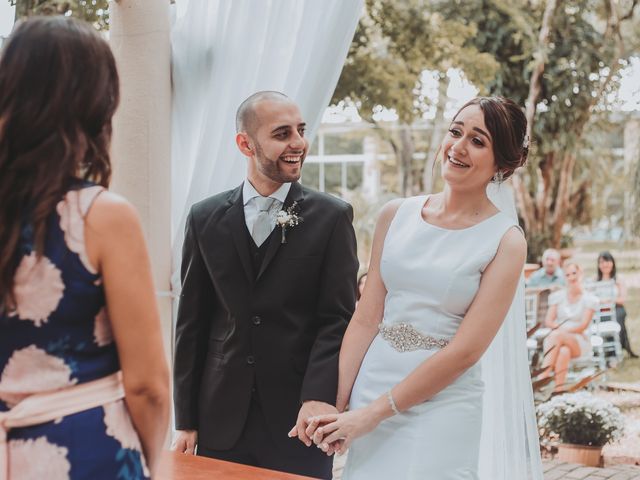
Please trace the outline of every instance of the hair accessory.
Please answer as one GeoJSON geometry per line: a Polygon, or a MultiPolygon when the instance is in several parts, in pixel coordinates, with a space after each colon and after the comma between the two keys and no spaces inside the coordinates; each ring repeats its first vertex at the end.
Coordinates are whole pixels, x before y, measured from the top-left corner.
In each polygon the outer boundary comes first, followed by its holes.
{"type": "Polygon", "coordinates": [[[527,135],[525,135],[523,140],[522,147],[524,149],[528,149],[529,147],[530,141],[530,137],[527,135]]]}
{"type": "Polygon", "coordinates": [[[387,391],[387,397],[391,408],[394,413],[394,414],[398,415],[401,413],[400,412],[396,405],[392,395],[391,390],[387,391]]]}

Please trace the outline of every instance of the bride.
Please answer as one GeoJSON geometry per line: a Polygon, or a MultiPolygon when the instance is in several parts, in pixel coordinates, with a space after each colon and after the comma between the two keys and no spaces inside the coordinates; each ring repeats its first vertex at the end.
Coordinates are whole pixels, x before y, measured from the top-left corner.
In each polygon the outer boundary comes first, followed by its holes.
{"type": "Polygon", "coordinates": [[[526,241],[516,221],[512,195],[502,182],[525,162],[528,151],[525,116],[515,102],[499,97],[479,97],[465,104],[454,117],[440,150],[445,188],[440,194],[415,197],[391,202],[383,208],[376,228],[366,287],[342,342],[337,406],[341,413],[310,418],[307,432],[326,453],[350,451],[343,476],[345,480],[405,479],[472,480],[542,479],[537,433],[526,354],[522,272],[526,254],[526,241]],[[494,202],[486,195],[489,183],[496,184],[494,202]]]}

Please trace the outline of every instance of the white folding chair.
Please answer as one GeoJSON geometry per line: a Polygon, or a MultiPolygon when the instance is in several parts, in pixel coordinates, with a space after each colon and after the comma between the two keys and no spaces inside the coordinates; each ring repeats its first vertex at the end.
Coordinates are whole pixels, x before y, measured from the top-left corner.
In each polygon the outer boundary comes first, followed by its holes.
{"type": "Polygon", "coordinates": [[[622,361],[623,357],[623,352],[620,337],[621,328],[616,319],[615,303],[607,303],[601,304],[599,309],[594,314],[591,329],[592,333],[599,335],[603,341],[603,350],[606,362],[610,366],[614,366],[622,361]]]}
{"type": "Polygon", "coordinates": [[[527,331],[534,327],[538,321],[538,291],[525,291],[525,313],[526,325],[527,331]]]}

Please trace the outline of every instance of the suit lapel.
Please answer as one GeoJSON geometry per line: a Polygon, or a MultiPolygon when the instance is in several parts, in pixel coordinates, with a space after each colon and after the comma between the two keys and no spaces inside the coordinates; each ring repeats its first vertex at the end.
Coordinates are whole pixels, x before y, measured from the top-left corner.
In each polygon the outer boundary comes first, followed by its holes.
{"type": "Polygon", "coordinates": [[[233,237],[235,246],[240,258],[244,270],[251,283],[254,279],[249,248],[245,231],[247,230],[244,212],[244,207],[242,195],[242,183],[232,194],[229,199],[231,206],[227,211],[224,218],[233,237]]]}
{"type": "MultiPolygon", "coordinates": [[[[275,256],[281,245],[281,238],[280,226],[276,225],[276,229],[278,230],[277,234],[272,235],[263,261],[256,279],[256,282],[260,278],[275,256]]],[[[295,202],[297,202],[301,210],[304,197],[301,185],[297,182],[292,182],[289,192],[285,200],[283,207],[285,210],[295,202]]],[[[301,216],[305,216],[303,212],[300,212],[301,216]]]]}

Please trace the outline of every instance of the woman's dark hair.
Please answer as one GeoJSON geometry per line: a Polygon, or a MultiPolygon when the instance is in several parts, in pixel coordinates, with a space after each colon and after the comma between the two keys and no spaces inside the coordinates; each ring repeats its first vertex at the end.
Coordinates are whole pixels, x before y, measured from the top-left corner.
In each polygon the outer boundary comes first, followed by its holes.
{"type": "Polygon", "coordinates": [[[529,150],[528,139],[525,140],[527,127],[526,117],[521,107],[511,100],[500,96],[492,97],[477,97],[464,104],[454,116],[454,120],[464,108],[477,104],[483,113],[486,126],[492,138],[496,165],[505,179],[512,175],[517,168],[525,164],[529,150]]]}
{"type": "Polygon", "coordinates": [[[599,254],[597,261],[597,280],[600,281],[602,280],[603,274],[599,266],[600,260],[610,261],[612,264],[611,279],[616,280],[616,266],[615,259],[609,251],[604,251],[599,254]]]}
{"type": "Polygon", "coordinates": [[[13,298],[13,279],[18,262],[17,251],[22,228],[32,228],[36,253],[39,257],[43,251],[47,218],[68,189],[84,179],[107,187],[111,173],[109,150],[112,129],[111,120],[119,101],[119,84],[115,61],[108,44],[89,24],[61,16],[49,17],[34,17],[18,24],[3,47],[0,57],[0,246],[0,308],[13,298]]]}

